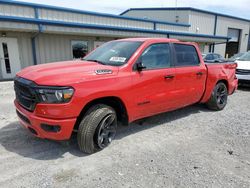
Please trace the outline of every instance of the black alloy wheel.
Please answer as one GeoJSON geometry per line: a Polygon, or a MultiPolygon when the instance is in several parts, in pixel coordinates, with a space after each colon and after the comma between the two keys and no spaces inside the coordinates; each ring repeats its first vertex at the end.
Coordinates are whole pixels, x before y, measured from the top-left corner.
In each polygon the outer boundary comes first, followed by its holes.
{"type": "Polygon", "coordinates": [[[218,82],[214,88],[211,96],[207,103],[206,103],[209,109],[216,110],[223,110],[227,103],[228,93],[228,91],[227,86],[222,82],[218,82]]]}
{"type": "Polygon", "coordinates": [[[222,85],[222,84],[218,86],[216,94],[217,100],[218,105],[223,106],[226,104],[227,100],[227,87],[226,89],[225,85],[222,85]]]}
{"type": "Polygon", "coordinates": [[[117,125],[116,120],[116,115],[112,113],[103,118],[96,130],[95,137],[96,143],[98,146],[98,147],[102,149],[108,146],[114,138],[115,137],[117,125]]]}

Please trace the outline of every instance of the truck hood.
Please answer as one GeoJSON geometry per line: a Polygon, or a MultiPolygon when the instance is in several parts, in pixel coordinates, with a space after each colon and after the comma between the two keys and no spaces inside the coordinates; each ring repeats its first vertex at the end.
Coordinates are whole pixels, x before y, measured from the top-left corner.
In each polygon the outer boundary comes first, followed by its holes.
{"type": "Polygon", "coordinates": [[[117,67],[99,64],[95,62],[83,61],[71,61],[59,62],[37,65],[28,67],[24,69],[17,73],[17,76],[33,81],[39,85],[65,86],[70,85],[75,83],[79,83],[87,80],[100,79],[111,77],[117,75],[119,69],[117,67]]]}
{"type": "Polygon", "coordinates": [[[241,61],[237,60],[236,62],[238,66],[237,65],[237,69],[239,69],[250,70],[250,61],[241,61]]]}

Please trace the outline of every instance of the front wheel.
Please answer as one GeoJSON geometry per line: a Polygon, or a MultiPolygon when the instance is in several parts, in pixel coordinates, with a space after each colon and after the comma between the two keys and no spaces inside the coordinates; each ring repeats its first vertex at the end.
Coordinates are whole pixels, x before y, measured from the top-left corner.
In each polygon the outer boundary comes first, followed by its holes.
{"type": "Polygon", "coordinates": [[[117,118],[115,110],[109,106],[101,104],[99,104],[92,107],[88,110],[80,123],[78,131],[77,136],[78,143],[80,150],[86,153],[91,154],[101,150],[108,146],[114,138],[116,133],[117,125],[117,118]]]}
{"type": "Polygon", "coordinates": [[[226,85],[222,82],[218,82],[220,83],[217,83],[208,102],[206,103],[209,109],[216,110],[220,110],[224,109],[224,108],[226,105],[227,104],[228,92],[226,85]]]}

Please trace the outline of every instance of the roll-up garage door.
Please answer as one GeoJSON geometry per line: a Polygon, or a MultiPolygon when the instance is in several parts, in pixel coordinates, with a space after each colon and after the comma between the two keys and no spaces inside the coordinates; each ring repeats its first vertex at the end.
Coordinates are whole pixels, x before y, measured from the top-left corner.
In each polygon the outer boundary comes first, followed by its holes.
{"type": "Polygon", "coordinates": [[[239,46],[240,38],[241,30],[237,29],[228,28],[228,37],[230,37],[231,38],[227,44],[226,47],[226,57],[230,57],[239,52],[239,46]]]}
{"type": "Polygon", "coordinates": [[[239,42],[240,30],[238,29],[230,29],[229,27],[228,32],[228,37],[232,38],[228,41],[233,42],[239,42]]]}

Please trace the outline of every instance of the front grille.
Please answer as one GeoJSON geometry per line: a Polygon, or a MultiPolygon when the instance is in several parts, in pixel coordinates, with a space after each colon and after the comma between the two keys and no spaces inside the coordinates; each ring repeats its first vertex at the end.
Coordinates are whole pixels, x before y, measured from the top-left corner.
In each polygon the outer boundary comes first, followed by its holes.
{"type": "Polygon", "coordinates": [[[242,69],[236,69],[236,74],[245,75],[250,75],[250,70],[242,69]]]}
{"type": "Polygon", "coordinates": [[[14,87],[16,96],[16,100],[17,100],[19,104],[29,111],[34,111],[37,101],[37,96],[34,89],[35,84],[31,81],[20,77],[16,77],[14,80],[14,87]]]}
{"type": "Polygon", "coordinates": [[[25,122],[29,124],[31,124],[30,120],[25,116],[20,113],[20,112],[16,110],[16,112],[19,118],[23,120],[25,122]]]}

